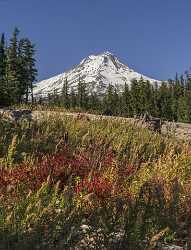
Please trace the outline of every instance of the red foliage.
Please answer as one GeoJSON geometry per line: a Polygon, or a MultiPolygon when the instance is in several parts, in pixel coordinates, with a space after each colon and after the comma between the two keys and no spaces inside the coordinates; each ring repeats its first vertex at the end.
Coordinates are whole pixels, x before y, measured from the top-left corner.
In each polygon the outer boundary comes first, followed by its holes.
{"type": "Polygon", "coordinates": [[[96,174],[90,177],[85,177],[81,182],[77,184],[76,188],[76,192],[78,193],[82,192],[91,193],[95,193],[98,198],[102,199],[106,198],[110,196],[112,191],[112,183],[106,178],[98,174],[96,174]]]}
{"type": "Polygon", "coordinates": [[[115,157],[113,152],[108,152],[108,153],[104,158],[102,162],[103,166],[111,166],[114,162],[115,157]]]}
{"type": "MultiPolygon", "coordinates": [[[[47,156],[41,159],[35,166],[21,165],[11,169],[6,169],[3,167],[0,168],[0,193],[5,193],[7,188],[10,186],[12,187],[16,187],[21,184],[23,185],[26,192],[30,190],[37,190],[47,179],[50,175],[50,184],[54,184],[60,181],[60,188],[62,188],[68,183],[69,179],[73,181],[73,178],[78,176],[82,179],[86,178],[89,174],[92,169],[94,163],[92,162],[91,158],[88,154],[88,152],[84,153],[79,153],[71,157],[66,151],[61,153],[47,156]]],[[[97,177],[94,181],[94,185],[96,184],[97,189],[102,193],[107,191],[107,186],[104,186],[104,181],[97,177]]],[[[113,160],[113,155],[107,153],[100,165],[111,164],[113,160]]],[[[99,191],[96,192],[99,193],[99,191]]]]}
{"type": "Polygon", "coordinates": [[[121,167],[119,173],[118,174],[123,177],[126,178],[124,177],[128,177],[134,174],[136,171],[137,170],[135,166],[133,165],[129,165],[121,167]]]}
{"type": "Polygon", "coordinates": [[[92,153],[89,151],[77,153],[72,156],[66,148],[62,153],[59,153],[42,157],[39,160],[34,166],[25,165],[25,164],[9,169],[2,167],[0,169],[0,196],[5,195],[8,190],[11,196],[17,198],[18,193],[17,188],[22,186],[23,190],[27,195],[29,191],[34,191],[40,188],[44,182],[46,182],[49,178],[49,185],[55,185],[58,181],[60,190],[63,190],[66,185],[73,185],[75,193],[85,192],[85,194],[93,193],[101,202],[105,202],[108,198],[112,198],[119,195],[130,197],[128,192],[123,189],[122,180],[134,173],[135,169],[133,165],[121,166],[121,167],[117,174],[119,175],[119,183],[114,187],[112,181],[102,175],[104,170],[111,166],[115,161],[114,153],[110,150],[103,156],[101,156],[101,160],[97,158],[95,160],[95,154],[92,158],[92,153]],[[80,182],[76,184],[75,177],[79,177],[80,182]],[[99,171],[97,168],[97,164],[99,161],[99,171]]]}

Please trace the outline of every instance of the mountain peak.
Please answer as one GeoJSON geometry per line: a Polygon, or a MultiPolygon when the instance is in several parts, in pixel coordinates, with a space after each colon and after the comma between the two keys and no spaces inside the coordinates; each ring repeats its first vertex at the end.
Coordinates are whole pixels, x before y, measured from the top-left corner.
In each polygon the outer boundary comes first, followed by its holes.
{"type": "Polygon", "coordinates": [[[122,64],[117,58],[117,57],[112,54],[111,52],[107,51],[100,53],[95,55],[93,54],[85,58],[81,61],[80,65],[84,65],[85,64],[89,69],[89,67],[95,70],[100,71],[100,70],[105,68],[106,70],[106,67],[112,71],[117,71],[122,67],[127,67],[127,66],[122,64]]]}
{"type": "Polygon", "coordinates": [[[70,88],[77,89],[78,82],[80,78],[87,83],[87,87],[89,92],[95,92],[99,95],[105,92],[109,84],[113,85],[115,87],[120,91],[124,87],[125,83],[130,85],[132,80],[135,79],[139,80],[141,77],[145,80],[149,80],[152,83],[156,82],[161,83],[158,81],[138,73],[131,69],[126,65],[122,63],[119,59],[110,52],[106,51],[96,55],[91,55],[81,61],[80,64],[75,67],[69,71],[56,76],[38,83],[34,90],[34,96],[42,96],[44,97],[52,93],[56,90],[59,95],[61,91],[65,80],[67,77],[70,88]]]}
{"type": "Polygon", "coordinates": [[[114,54],[108,51],[103,51],[103,52],[96,54],[89,55],[92,56],[96,57],[101,56],[114,56],[114,54]]]}
{"type": "Polygon", "coordinates": [[[107,56],[114,56],[114,54],[108,51],[106,51],[102,53],[102,55],[107,56]]]}
{"type": "Polygon", "coordinates": [[[92,60],[96,60],[97,59],[106,57],[109,58],[114,57],[112,58],[116,57],[111,53],[112,52],[107,51],[97,54],[92,54],[88,56],[88,57],[83,59],[82,62],[86,61],[86,63],[88,59],[92,60]]]}

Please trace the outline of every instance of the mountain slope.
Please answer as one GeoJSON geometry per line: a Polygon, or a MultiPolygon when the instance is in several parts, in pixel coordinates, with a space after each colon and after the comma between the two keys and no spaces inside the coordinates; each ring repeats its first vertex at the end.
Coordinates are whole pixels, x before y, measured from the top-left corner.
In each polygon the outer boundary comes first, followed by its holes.
{"type": "Polygon", "coordinates": [[[144,80],[149,80],[152,84],[161,82],[156,80],[140,74],[136,72],[131,69],[126,65],[120,62],[116,56],[109,52],[105,52],[98,55],[91,55],[80,62],[80,64],[75,67],[67,72],[64,73],[46,80],[40,81],[34,89],[34,96],[42,96],[44,97],[56,91],[59,93],[61,92],[64,81],[67,78],[70,87],[75,90],[79,82],[79,78],[87,83],[87,87],[90,92],[95,92],[98,94],[104,93],[108,86],[110,84],[114,86],[119,90],[123,87],[125,83],[130,84],[133,79],[139,80],[142,76],[144,80]]]}

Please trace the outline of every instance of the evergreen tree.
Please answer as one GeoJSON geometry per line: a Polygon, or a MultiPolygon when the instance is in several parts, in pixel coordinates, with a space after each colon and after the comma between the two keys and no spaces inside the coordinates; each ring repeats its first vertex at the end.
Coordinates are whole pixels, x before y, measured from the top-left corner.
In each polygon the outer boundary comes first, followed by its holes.
{"type": "Polygon", "coordinates": [[[88,109],[97,111],[101,111],[101,106],[100,99],[94,91],[93,94],[92,92],[90,96],[89,94],[88,101],[88,109]]]}
{"type": "Polygon", "coordinates": [[[141,115],[142,107],[141,108],[140,95],[140,85],[137,80],[133,80],[131,84],[131,94],[132,104],[133,116],[141,115]]]}
{"type": "Polygon", "coordinates": [[[184,97],[186,98],[187,108],[187,109],[189,113],[189,118],[188,120],[190,123],[191,119],[191,76],[189,72],[187,72],[185,80],[184,89],[185,89],[184,92],[184,97]]]}
{"type": "Polygon", "coordinates": [[[154,86],[151,86],[152,90],[153,104],[152,110],[151,112],[152,116],[157,117],[159,116],[159,108],[157,104],[159,103],[157,103],[158,101],[158,88],[159,90],[158,85],[159,84],[155,83],[154,86]]]}
{"type": "Polygon", "coordinates": [[[186,72],[186,78],[185,83],[186,81],[185,86],[186,90],[191,90],[191,74],[188,72],[186,72]]]}
{"type": "Polygon", "coordinates": [[[146,113],[152,114],[154,104],[153,99],[153,95],[151,85],[149,82],[150,81],[145,81],[142,79],[140,79],[139,83],[138,81],[139,89],[139,106],[140,114],[143,115],[146,113]]]}
{"type": "Polygon", "coordinates": [[[178,101],[177,110],[177,120],[181,122],[186,122],[190,121],[190,114],[188,105],[187,100],[188,99],[184,96],[180,96],[182,97],[179,97],[178,101]]]}
{"type": "Polygon", "coordinates": [[[160,87],[158,93],[158,100],[159,116],[162,118],[169,120],[173,120],[172,102],[172,97],[171,92],[169,88],[167,83],[165,82],[163,82],[160,87]]]}
{"type": "Polygon", "coordinates": [[[31,99],[33,102],[33,84],[36,79],[37,74],[37,70],[35,66],[35,62],[34,53],[35,53],[34,46],[29,39],[25,38],[25,39],[18,40],[19,30],[15,28],[7,48],[5,46],[5,39],[3,33],[0,39],[0,105],[9,105],[21,102],[25,97],[26,104],[29,99],[29,95],[31,95],[30,101],[31,99]]]}
{"type": "Polygon", "coordinates": [[[113,101],[114,95],[114,90],[113,86],[109,84],[109,85],[104,96],[103,101],[104,113],[112,115],[114,114],[114,105],[115,105],[113,101]]]}
{"type": "Polygon", "coordinates": [[[52,103],[53,105],[57,105],[60,106],[60,100],[59,96],[58,91],[57,89],[54,89],[52,97],[52,103]]]}
{"type": "Polygon", "coordinates": [[[34,46],[28,38],[24,38],[26,39],[21,39],[19,43],[18,56],[19,66],[19,70],[18,74],[19,78],[19,88],[20,100],[22,96],[25,95],[25,102],[28,103],[29,99],[29,94],[33,103],[33,85],[36,80],[37,74],[37,70],[35,66],[35,63],[36,61],[34,57],[35,51],[34,46]]]}
{"type": "Polygon", "coordinates": [[[181,82],[178,76],[178,74],[176,74],[175,81],[174,80],[173,84],[169,85],[169,91],[171,91],[172,97],[172,107],[173,119],[176,120],[178,119],[177,112],[177,111],[179,104],[179,100],[183,95],[184,97],[184,87],[181,82]]]}
{"type": "Polygon", "coordinates": [[[132,100],[131,95],[129,88],[129,87],[125,82],[124,91],[123,90],[121,100],[122,106],[122,115],[126,116],[124,117],[129,117],[133,116],[132,100]]]}
{"type": "Polygon", "coordinates": [[[67,78],[66,78],[63,85],[62,92],[62,102],[65,108],[69,108],[70,103],[68,91],[68,82],[67,78]]]}
{"type": "Polygon", "coordinates": [[[74,108],[77,107],[78,102],[77,101],[77,97],[75,92],[73,88],[71,88],[70,99],[70,107],[74,108]]]}
{"type": "Polygon", "coordinates": [[[8,91],[9,99],[11,103],[17,103],[19,100],[19,76],[18,72],[19,70],[18,51],[18,37],[19,31],[16,27],[10,40],[10,44],[7,51],[7,73],[8,91]]]}
{"type": "Polygon", "coordinates": [[[86,83],[79,78],[78,87],[78,107],[83,108],[85,108],[87,104],[87,100],[86,87],[86,83]]]}
{"type": "Polygon", "coordinates": [[[113,111],[115,115],[119,115],[121,113],[120,110],[121,109],[120,102],[120,98],[118,94],[116,87],[114,90],[112,103],[113,109],[113,111]]]}
{"type": "Polygon", "coordinates": [[[2,34],[0,42],[0,105],[4,106],[5,105],[9,104],[8,95],[7,97],[7,92],[6,75],[6,57],[5,42],[5,38],[4,34],[2,34]]]}

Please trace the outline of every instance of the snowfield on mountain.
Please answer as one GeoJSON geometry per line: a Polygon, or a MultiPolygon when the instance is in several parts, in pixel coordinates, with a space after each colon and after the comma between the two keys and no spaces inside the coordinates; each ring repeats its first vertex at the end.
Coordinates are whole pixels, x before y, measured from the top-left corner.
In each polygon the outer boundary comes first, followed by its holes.
{"type": "Polygon", "coordinates": [[[46,80],[39,82],[34,89],[34,96],[38,96],[45,97],[49,94],[53,94],[56,90],[57,94],[61,93],[62,89],[65,79],[67,79],[70,88],[76,90],[79,80],[79,79],[87,83],[87,89],[89,93],[94,93],[95,91],[98,95],[104,93],[109,85],[112,85],[118,90],[122,89],[125,83],[130,85],[132,80],[136,79],[140,81],[141,77],[145,80],[149,80],[151,84],[160,84],[160,81],[151,78],[138,73],[131,69],[126,65],[120,62],[116,56],[109,52],[105,52],[97,55],[91,55],[81,61],[79,65],[70,70],[66,72],[46,80]]]}

